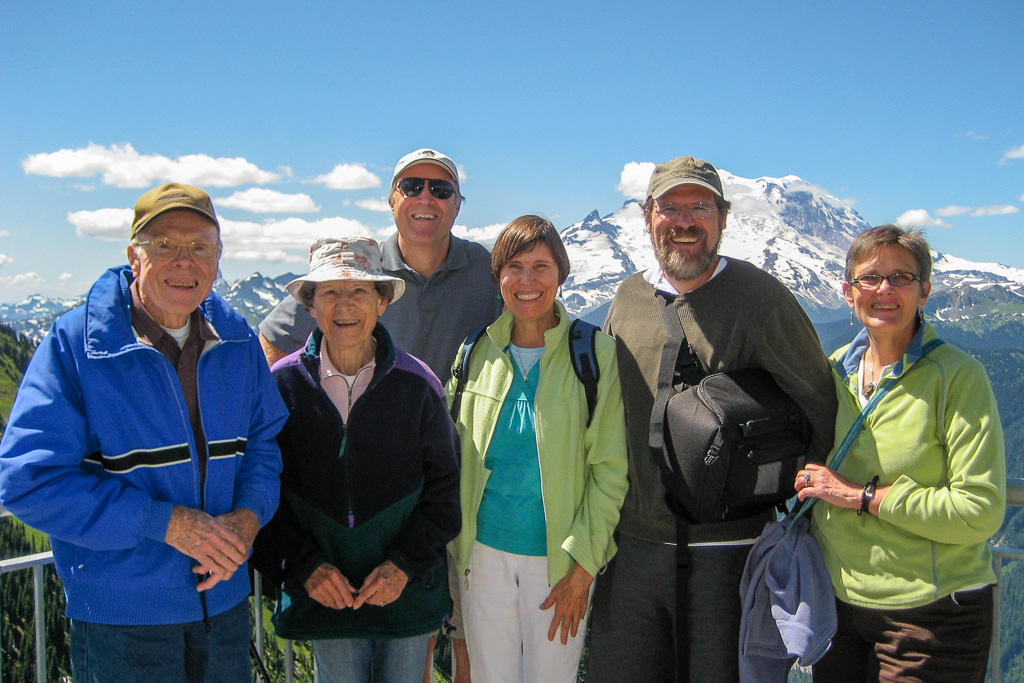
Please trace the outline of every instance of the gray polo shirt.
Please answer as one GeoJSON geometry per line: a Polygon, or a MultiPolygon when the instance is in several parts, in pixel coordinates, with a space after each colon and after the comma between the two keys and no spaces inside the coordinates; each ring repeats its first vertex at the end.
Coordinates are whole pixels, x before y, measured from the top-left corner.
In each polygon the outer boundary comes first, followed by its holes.
{"type": "MultiPolygon", "coordinates": [[[[443,264],[429,279],[425,279],[402,260],[397,232],[382,245],[382,265],[387,274],[402,278],[406,283],[405,293],[398,301],[390,304],[380,320],[390,333],[397,347],[424,361],[443,383],[450,377],[451,365],[463,340],[475,329],[491,323],[501,313],[502,307],[498,289],[491,276],[489,251],[482,245],[451,236],[448,254],[443,264]]],[[[277,305],[259,326],[259,330],[274,346],[289,354],[301,347],[315,327],[315,321],[302,304],[289,295],[277,305]]]]}

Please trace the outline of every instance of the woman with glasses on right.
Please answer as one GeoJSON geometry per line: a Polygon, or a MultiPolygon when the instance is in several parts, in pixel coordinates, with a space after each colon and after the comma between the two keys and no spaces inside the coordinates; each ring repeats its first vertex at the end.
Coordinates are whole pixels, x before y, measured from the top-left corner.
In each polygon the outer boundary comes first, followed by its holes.
{"type": "Polygon", "coordinates": [[[815,496],[821,502],[813,508],[812,532],[819,542],[835,591],[839,627],[829,652],[813,667],[814,681],[984,681],[992,631],[994,574],[987,539],[999,529],[1005,513],[1005,468],[1003,439],[996,402],[984,368],[968,354],[940,341],[921,313],[930,292],[931,255],[922,232],[886,225],[867,230],[855,238],[847,254],[844,298],[863,326],[850,344],[831,355],[839,402],[834,449],[826,466],[809,464],[799,472],[795,484],[800,501],[815,496]]]}

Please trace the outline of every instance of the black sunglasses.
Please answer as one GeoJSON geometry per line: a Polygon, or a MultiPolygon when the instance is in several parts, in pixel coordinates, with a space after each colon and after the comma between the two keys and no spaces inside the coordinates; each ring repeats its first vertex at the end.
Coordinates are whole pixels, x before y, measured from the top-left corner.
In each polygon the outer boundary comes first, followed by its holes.
{"type": "Polygon", "coordinates": [[[429,191],[436,198],[440,200],[447,200],[456,192],[453,183],[449,181],[440,179],[427,179],[416,177],[407,177],[402,179],[398,182],[398,186],[405,197],[414,197],[419,195],[424,189],[425,185],[429,183],[429,191]]]}

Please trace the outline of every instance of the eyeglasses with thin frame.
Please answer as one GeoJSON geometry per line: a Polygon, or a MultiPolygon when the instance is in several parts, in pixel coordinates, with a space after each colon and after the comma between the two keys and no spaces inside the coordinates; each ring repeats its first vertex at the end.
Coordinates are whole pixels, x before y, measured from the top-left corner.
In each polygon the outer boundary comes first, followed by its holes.
{"type": "Polygon", "coordinates": [[[712,217],[714,211],[717,207],[712,203],[701,201],[688,204],[666,204],[664,205],[656,204],[654,210],[660,217],[666,220],[676,220],[684,211],[695,220],[706,220],[712,217]]]}
{"type": "Polygon", "coordinates": [[[903,287],[911,285],[915,281],[920,281],[921,278],[911,273],[905,272],[896,272],[886,276],[875,274],[867,274],[851,279],[850,283],[859,287],[864,290],[874,290],[880,287],[883,280],[888,281],[892,287],[903,287]]]}
{"type": "Polygon", "coordinates": [[[172,260],[178,257],[182,248],[187,249],[190,256],[195,262],[211,262],[217,259],[220,253],[220,246],[204,241],[195,241],[185,244],[166,237],[152,240],[134,240],[133,243],[145,247],[148,253],[155,258],[161,260],[172,260]]]}
{"type": "Polygon", "coordinates": [[[398,187],[405,197],[414,197],[419,195],[423,190],[425,186],[429,186],[430,193],[436,198],[440,200],[448,200],[455,192],[455,188],[452,182],[441,179],[427,179],[416,177],[404,177],[398,183],[398,187]]]}

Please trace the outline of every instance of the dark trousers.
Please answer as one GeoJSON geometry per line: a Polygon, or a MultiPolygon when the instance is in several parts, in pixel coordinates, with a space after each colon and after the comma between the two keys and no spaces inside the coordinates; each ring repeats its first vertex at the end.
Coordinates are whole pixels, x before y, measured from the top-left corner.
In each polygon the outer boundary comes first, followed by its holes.
{"type": "MultiPolygon", "coordinates": [[[[592,606],[587,683],[643,683],[675,680],[675,651],[676,547],[623,536],[618,539],[618,552],[604,573],[597,577],[592,606]]],[[[690,635],[690,681],[704,683],[730,683],[738,681],[738,637],[741,612],[739,585],[750,546],[693,547],[687,627],[690,635]]]]}
{"type": "Polygon", "coordinates": [[[957,593],[919,608],[886,610],[859,607],[837,600],[838,629],[830,651],[813,667],[814,683],[843,683],[861,681],[981,683],[985,680],[993,626],[993,596],[992,585],[981,589],[957,593]]]}

